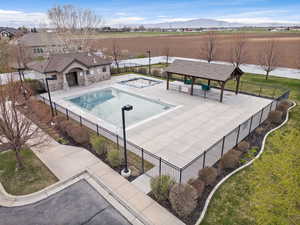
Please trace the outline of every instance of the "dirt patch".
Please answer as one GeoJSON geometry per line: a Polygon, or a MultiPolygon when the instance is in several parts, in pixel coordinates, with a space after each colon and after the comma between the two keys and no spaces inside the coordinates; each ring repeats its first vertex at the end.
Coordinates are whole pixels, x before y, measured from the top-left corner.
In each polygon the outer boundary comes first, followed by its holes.
{"type": "MultiPolygon", "coordinates": [[[[166,46],[170,47],[171,56],[194,58],[199,58],[201,46],[203,45],[205,39],[205,35],[202,34],[198,35],[188,35],[182,36],[178,35],[168,36],[143,37],[121,38],[112,38],[97,40],[93,41],[96,48],[105,50],[109,52],[112,45],[112,39],[116,41],[122,50],[126,50],[129,52],[129,56],[134,57],[140,55],[146,55],[147,50],[151,48],[152,56],[157,56],[164,55],[164,49],[166,46]]],[[[286,67],[297,68],[297,58],[299,58],[300,46],[300,33],[294,33],[278,34],[270,33],[256,34],[250,33],[246,35],[249,41],[247,45],[247,58],[246,63],[253,64],[259,64],[258,58],[259,52],[263,49],[265,42],[271,39],[278,40],[278,49],[280,53],[280,59],[279,66],[286,67]]],[[[226,61],[230,61],[230,48],[234,39],[232,34],[219,34],[218,37],[217,60],[226,61]]]]}

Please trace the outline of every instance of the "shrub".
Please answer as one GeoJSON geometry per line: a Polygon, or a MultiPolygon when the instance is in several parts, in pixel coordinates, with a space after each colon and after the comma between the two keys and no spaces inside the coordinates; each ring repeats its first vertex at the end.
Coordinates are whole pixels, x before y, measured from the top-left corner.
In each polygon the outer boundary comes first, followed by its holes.
{"type": "Polygon", "coordinates": [[[180,217],[186,217],[191,214],[196,207],[197,205],[197,192],[194,187],[188,184],[175,184],[171,189],[169,196],[169,199],[172,207],[175,211],[180,217]]]}
{"type": "Polygon", "coordinates": [[[110,165],[115,168],[115,167],[119,167],[121,165],[121,161],[120,152],[117,150],[110,150],[112,151],[108,151],[107,155],[107,159],[110,165]]]}
{"type": "Polygon", "coordinates": [[[270,112],[268,117],[271,122],[277,124],[278,124],[282,121],[283,115],[284,114],[280,111],[272,111],[270,112]]]}
{"type": "Polygon", "coordinates": [[[77,143],[82,145],[90,143],[89,142],[89,133],[84,129],[80,127],[73,125],[68,127],[67,132],[68,136],[69,136],[77,143]]]}
{"type": "Polygon", "coordinates": [[[29,104],[28,106],[32,113],[42,122],[48,123],[52,120],[52,116],[51,112],[50,107],[41,102],[37,100],[29,100],[29,104]]]}
{"type": "Polygon", "coordinates": [[[223,156],[220,160],[219,165],[220,168],[223,169],[232,169],[236,167],[239,163],[240,155],[241,157],[241,152],[239,152],[235,150],[232,149],[225,154],[223,156]]]}
{"type": "Polygon", "coordinates": [[[211,185],[215,183],[218,173],[217,169],[212,167],[208,167],[201,169],[198,174],[199,179],[203,181],[205,184],[206,185],[211,185]]]}
{"type": "Polygon", "coordinates": [[[142,68],[144,67],[138,69],[138,73],[146,75],[148,73],[146,68],[142,68]]]}
{"type": "Polygon", "coordinates": [[[95,151],[99,154],[102,155],[106,153],[107,151],[108,145],[107,147],[106,139],[103,137],[97,136],[93,136],[90,138],[90,142],[94,151],[95,151]]]}
{"type": "Polygon", "coordinates": [[[158,70],[153,70],[152,73],[153,76],[160,77],[161,76],[161,72],[158,70]]]}
{"type": "Polygon", "coordinates": [[[277,110],[282,112],[285,113],[289,110],[288,109],[292,106],[292,103],[288,100],[283,100],[281,101],[280,101],[277,107],[277,110]]]}
{"type": "Polygon", "coordinates": [[[244,141],[243,141],[239,143],[237,147],[239,151],[240,150],[241,152],[245,152],[250,148],[250,144],[248,142],[244,141]]]}
{"type": "Polygon", "coordinates": [[[72,132],[70,131],[68,131],[72,129],[74,125],[73,124],[71,121],[67,120],[62,120],[64,121],[61,121],[58,125],[59,130],[65,134],[68,135],[69,132],[72,132]]]}
{"type": "Polygon", "coordinates": [[[25,85],[31,90],[33,95],[34,95],[46,92],[46,91],[43,85],[40,81],[37,80],[25,79],[25,85]]]}
{"type": "Polygon", "coordinates": [[[56,116],[54,119],[55,125],[59,130],[61,126],[61,122],[62,123],[67,120],[66,119],[64,116],[56,116]]]}
{"type": "Polygon", "coordinates": [[[192,179],[188,181],[188,185],[189,184],[194,187],[197,192],[197,198],[200,198],[202,195],[205,188],[205,182],[199,179],[192,179]]]}
{"type": "Polygon", "coordinates": [[[259,128],[256,128],[255,133],[258,135],[264,134],[262,133],[266,130],[262,127],[257,127],[259,128]]]}
{"type": "Polygon", "coordinates": [[[161,175],[163,176],[158,176],[154,178],[151,178],[151,179],[150,183],[152,192],[157,200],[160,201],[164,201],[168,199],[170,189],[175,183],[173,179],[169,176],[165,175],[161,175]]]}

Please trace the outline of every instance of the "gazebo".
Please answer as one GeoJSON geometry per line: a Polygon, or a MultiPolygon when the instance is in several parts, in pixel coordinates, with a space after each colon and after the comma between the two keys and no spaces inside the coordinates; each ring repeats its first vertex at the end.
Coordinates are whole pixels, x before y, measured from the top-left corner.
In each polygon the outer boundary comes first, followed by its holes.
{"type": "Polygon", "coordinates": [[[184,76],[185,82],[187,78],[192,78],[190,83],[191,87],[191,95],[193,95],[194,85],[197,78],[206,80],[208,81],[207,86],[209,89],[210,85],[210,81],[214,81],[218,82],[221,88],[220,101],[221,103],[223,100],[223,95],[225,86],[227,82],[232,79],[236,79],[237,83],[236,84],[236,94],[240,93],[239,92],[240,78],[243,74],[243,71],[239,68],[233,65],[219,64],[209,63],[196,61],[180,60],[175,60],[172,64],[165,69],[165,71],[167,74],[167,90],[169,90],[169,85],[170,79],[173,74],[184,76]]]}

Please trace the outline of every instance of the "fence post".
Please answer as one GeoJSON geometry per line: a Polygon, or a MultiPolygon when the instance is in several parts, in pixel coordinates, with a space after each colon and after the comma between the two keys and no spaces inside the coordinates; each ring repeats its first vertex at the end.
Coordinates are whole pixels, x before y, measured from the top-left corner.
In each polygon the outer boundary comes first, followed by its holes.
{"type": "Polygon", "coordinates": [[[238,130],[236,142],[236,146],[238,144],[239,140],[240,133],[240,129],[241,125],[239,125],[238,130]]]}
{"type": "Polygon", "coordinates": [[[82,119],[81,115],[79,115],[80,123],[81,128],[82,126],[82,119]]]}
{"type": "Polygon", "coordinates": [[[96,124],[96,129],[98,137],[99,135],[99,126],[100,125],[96,124]]]}
{"type": "Polygon", "coordinates": [[[54,103],[55,115],[57,116],[58,115],[57,111],[57,107],[55,101],[54,103]]]}
{"type": "Polygon", "coordinates": [[[69,113],[67,108],[66,107],[66,112],[67,120],[69,120],[69,113]]]}
{"type": "Polygon", "coordinates": [[[117,136],[117,148],[119,152],[119,136],[117,134],[116,138],[117,136]]]}
{"type": "Polygon", "coordinates": [[[162,164],[162,160],[160,156],[159,161],[159,176],[161,176],[161,168],[162,170],[161,166],[162,168],[161,162],[162,164]]]}
{"type": "Polygon", "coordinates": [[[259,95],[260,98],[261,94],[262,88],[260,86],[259,95]]]}
{"type": "Polygon", "coordinates": [[[254,118],[253,114],[251,117],[249,131],[249,135],[251,132],[253,120],[253,116],[254,118]]]}
{"type": "Polygon", "coordinates": [[[182,180],[182,168],[180,168],[180,175],[179,180],[179,184],[181,184],[182,180]]]}
{"type": "Polygon", "coordinates": [[[205,167],[206,155],[206,151],[204,151],[203,162],[203,169],[205,167]]]}
{"type": "Polygon", "coordinates": [[[224,136],[222,141],[222,145],[221,158],[223,156],[224,152],[225,141],[226,137],[224,136]]]}
{"type": "Polygon", "coordinates": [[[142,147],[142,174],[143,174],[145,170],[144,169],[144,150],[142,147]]]}
{"type": "Polygon", "coordinates": [[[265,108],[263,108],[261,112],[261,114],[259,124],[260,126],[262,119],[263,113],[265,108]]]}
{"type": "Polygon", "coordinates": [[[45,97],[42,96],[44,104],[46,104],[45,97]]]}

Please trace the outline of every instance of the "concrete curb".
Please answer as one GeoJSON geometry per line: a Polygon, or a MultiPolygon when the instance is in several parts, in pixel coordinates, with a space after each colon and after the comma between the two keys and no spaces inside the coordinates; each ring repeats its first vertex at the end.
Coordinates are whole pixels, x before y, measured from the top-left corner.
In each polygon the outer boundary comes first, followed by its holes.
{"type": "Polygon", "coordinates": [[[209,195],[205,203],[204,209],[203,209],[201,214],[195,225],[200,225],[200,224],[203,220],[207,211],[208,207],[209,204],[212,199],[212,198],[215,193],[224,182],[225,182],[231,177],[240,171],[249,166],[252,165],[253,162],[261,156],[264,151],[265,143],[267,139],[268,136],[273,132],[279,129],[285,125],[289,119],[289,112],[297,105],[296,102],[293,101],[293,106],[291,106],[288,110],[288,112],[285,121],[277,127],[276,127],[268,132],[265,136],[262,143],[262,146],[257,156],[253,159],[244,165],[240,167],[225,177],[217,184],[209,195]]]}

